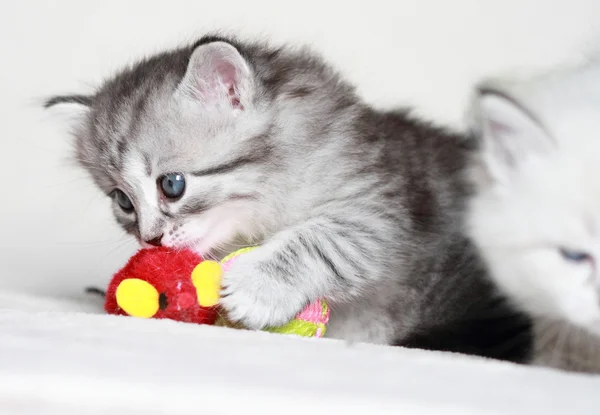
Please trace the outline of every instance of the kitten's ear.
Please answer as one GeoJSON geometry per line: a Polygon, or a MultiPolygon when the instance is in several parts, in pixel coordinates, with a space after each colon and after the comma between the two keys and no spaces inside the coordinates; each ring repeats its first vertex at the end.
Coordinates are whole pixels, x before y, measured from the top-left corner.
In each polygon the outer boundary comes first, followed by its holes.
{"type": "Polygon", "coordinates": [[[250,67],[244,58],[235,47],[225,42],[217,41],[198,46],[194,51],[191,56],[186,73],[178,88],[176,93],[213,105],[225,104],[237,109],[243,109],[251,101],[253,93],[253,85],[250,67]]]}
{"type": "Polygon", "coordinates": [[[545,154],[553,148],[554,142],[551,136],[546,132],[541,124],[526,109],[511,98],[499,92],[487,90],[480,90],[475,103],[476,125],[477,133],[482,136],[484,161],[488,170],[494,177],[499,178],[519,169],[522,164],[528,160],[545,154]]]}
{"type": "Polygon", "coordinates": [[[45,100],[42,106],[47,109],[52,108],[56,108],[61,110],[61,112],[72,118],[80,118],[88,114],[93,104],[94,98],[93,96],[85,95],[60,95],[56,96],[53,96],[45,100]]]}

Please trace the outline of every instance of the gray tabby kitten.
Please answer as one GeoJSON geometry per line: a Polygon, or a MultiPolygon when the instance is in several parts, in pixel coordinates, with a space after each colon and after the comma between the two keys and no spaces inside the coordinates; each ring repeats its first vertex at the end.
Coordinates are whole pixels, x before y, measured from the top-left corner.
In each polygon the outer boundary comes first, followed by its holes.
{"type": "Polygon", "coordinates": [[[118,222],[145,245],[191,248],[205,256],[217,256],[242,245],[259,244],[263,246],[239,260],[223,278],[222,304],[230,317],[256,329],[285,323],[308,303],[323,296],[330,301],[332,312],[327,336],[348,340],[453,350],[515,360],[527,358],[530,339],[528,321],[503,304],[485,278],[483,270],[468,241],[461,234],[463,204],[468,188],[462,173],[474,146],[469,140],[413,119],[401,111],[383,112],[369,107],[356,95],[353,87],[310,51],[245,43],[218,37],[206,37],[190,46],[153,56],[115,75],[101,86],[93,96],[56,96],[46,106],[73,102],[84,108],[81,122],[75,133],[78,160],[91,174],[96,184],[114,200],[113,209],[118,222]]]}

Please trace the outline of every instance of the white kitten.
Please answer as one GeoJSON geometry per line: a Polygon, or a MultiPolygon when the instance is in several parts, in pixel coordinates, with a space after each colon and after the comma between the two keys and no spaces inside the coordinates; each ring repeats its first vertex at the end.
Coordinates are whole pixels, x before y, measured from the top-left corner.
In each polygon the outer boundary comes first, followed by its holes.
{"type": "Polygon", "coordinates": [[[475,105],[477,134],[482,137],[480,156],[473,175],[477,189],[469,208],[470,231],[489,266],[497,284],[521,306],[533,315],[570,322],[600,336],[600,149],[600,66],[589,66],[554,74],[532,81],[500,86],[491,82],[481,87],[475,105]]]}

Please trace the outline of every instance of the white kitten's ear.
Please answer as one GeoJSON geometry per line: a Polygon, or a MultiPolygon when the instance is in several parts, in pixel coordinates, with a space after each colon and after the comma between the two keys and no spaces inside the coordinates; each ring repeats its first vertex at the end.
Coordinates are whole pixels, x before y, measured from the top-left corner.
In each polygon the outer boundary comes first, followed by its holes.
{"type": "Polygon", "coordinates": [[[244,58],[235,47],[225,42],[217,41],[198,46],[194,51],[191,56],[186,73],[178,88],[176,93],[213,105],[227,104],[233,108],[242,109],[251,101],[253,93],[253,83],[250,67],[244,58]]]}
{"type": "Polygon", "coordinates": [[[544,155],[553,148],[554,142],[551,136],[546,132],[541,124],[526,109],[511,98],[499,92],[487,90],[481,90],[476,100],[475,106],[477,130],[483,139],[483,149],[484,161],[489,172],[497,179],[503,177],[517,169],[533,157],[544,155]]]}

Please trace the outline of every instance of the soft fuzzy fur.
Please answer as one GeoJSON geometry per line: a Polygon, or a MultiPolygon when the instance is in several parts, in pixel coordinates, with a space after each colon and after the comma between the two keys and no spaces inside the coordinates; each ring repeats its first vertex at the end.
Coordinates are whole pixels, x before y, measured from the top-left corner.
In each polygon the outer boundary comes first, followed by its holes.
{"type": "Polygon", "coordinates": [[[529,322],[497,298],[469,241],[461,234],[463,205],[469,189],[463,173],[475,142],[413,118],[403,111],[378,111],[366,105],[337,73],[309,50],[270,46],[207,36],[195,44],[156,55],[114,75],[91,96],[53,97],[48,106],[72,101],[84,107],[82,122],[75,135],[78,159],[108,196],[118,187],[132,199],[135,210],[127,214],[114,202],[114,213],[124,229],[144,242],[163,234],[162,244],[172,247],[190,247],[204,255],[219,255],[240,245],[262,243],[261,247],[237,262],[224,278],[223,305],[232,317],[254,328],[285,323],[309,302],[324,296],[330,301],[332,313],[327,335],[335,338],[454,350],[514,360],[526,359],[529,349],[529,322]],[[186,193],[179,200],[167,200],[156,183],[162,174],[181,172],[187,179],[186,193]]]}

